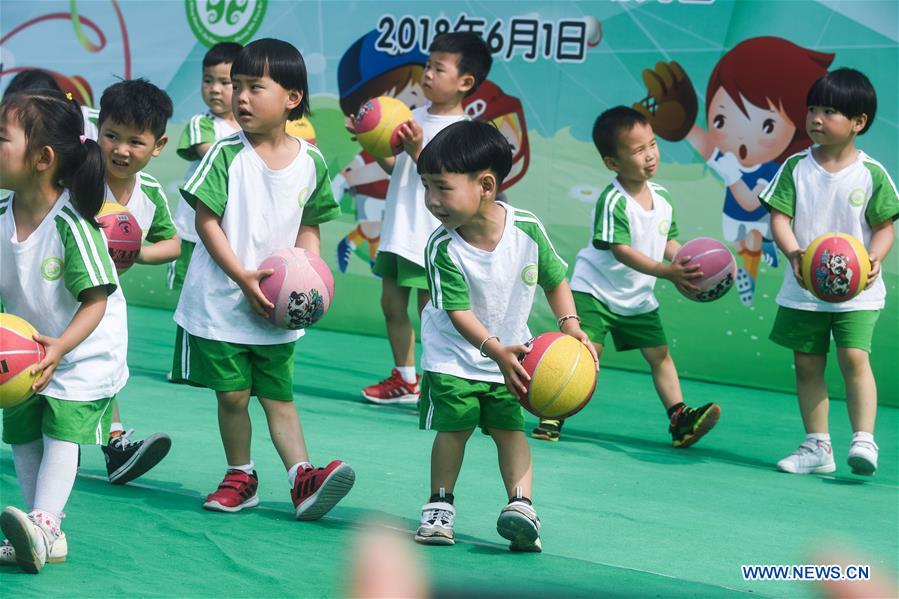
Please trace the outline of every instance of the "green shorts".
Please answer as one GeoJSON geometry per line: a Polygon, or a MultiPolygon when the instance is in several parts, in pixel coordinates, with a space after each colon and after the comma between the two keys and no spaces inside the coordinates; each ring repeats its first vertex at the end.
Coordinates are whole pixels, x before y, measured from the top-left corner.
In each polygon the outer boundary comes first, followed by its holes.
{"type": "Polygon", "coordinates": [[[871,353],[873,332],[880,312],[876,310],[862,310],[846,312],[816,312],[779,306],[769,339],[778,344],[797,352],[822,355],[828,353],[832,336],[838,348],[856,348],[871,353]]]}
{"type": "Polygon", "coordinates": [[[251,395],[282,401],[293,401],[293,383],[295,342],[271,345],[250,345],[211,340],[191,335],[179,327],[177,334],[180,342],[176,348],[172,374],[173,379],[223,392],[250,389],[251,395]]]}
{"type": "Polygon", "coordinates": [[[383,278],[390,278],[396,280],[399,286],[425,290],[429,289],[425,268],[399,255],[389,252],[378,252],[372,271],[377,275],[383,278]]]}
{"type": "Polygon", "coordinates": [[[176,260],[168,264],[167,279],[168,288],[180,290],[183,285],[188,267],[193,253],[197,243],[181,239],[181,254],[176,260]]]}
{"type": "Polygon", "coordinates": [[[486,433],[488,428],[504,430],[524,430],[524,418],[520,403],[503,383],[496,383],[466,379],[450,375],[425,371],[421,379],[420,422],[420,429],[452,432],[470,430],[479,425],[486,433]]]}
{"type": "Polygon", "coordinates": [[[621,315],[613,313],[604,303],[587,293],[574,291],[573,294],[576,310],[581,320],[580,326],[594,343],[605,345],[606,334],[610,332],[617,351],[663,346],[668,345],[658,309],[646,313],[634,315],[621,315]]]}
{"type": "Polygon", "coordinates": [[[24,403],[3,410],[3,424],[2,441],[11,444],[23,444],[38,440],[44,435],[56,439],[84,445],[94,445],[106,443],[112,419],[114,397],[82,402],[56,399],[42,395],[35,395],[24,403]]]}

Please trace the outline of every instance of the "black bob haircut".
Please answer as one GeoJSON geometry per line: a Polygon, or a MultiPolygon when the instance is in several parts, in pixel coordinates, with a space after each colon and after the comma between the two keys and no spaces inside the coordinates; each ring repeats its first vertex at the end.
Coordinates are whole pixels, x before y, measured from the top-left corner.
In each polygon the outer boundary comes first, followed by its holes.
{"type": "Polygon", "coordinates": [[[250,43],[242,49],[233,63],[231,70],[232,79],[239,75],[258,77],[268,76],[286,90],[295,90],[302,92],[302,99],[299,105],[288,114],[289,120],[296,120],[309,114],[309,97],[306,65],[300,52],[291,43],[271,38],[263,38],[250,43]]]}
{"type": "Polygon", "coordinates": [[[10,82],[3,94],[8,95],[24,91],[46,89],[57,91],[62,91],[55,79],[49,72],[39,69],[27,69],[16,74],[10,82]]]}
{"type": "Polygon", "coordinates": [[[468,121],[461,121],[449,125],[437,134],[423,149],[418,160],[418,171],[419,175],[449,173],[472,175],[487,170],[495,174],[499,186],[511,170],[513,154],[508,142],[495,126],[486,122],[468,121]]]}
{"type": "Polygon", "coordinates": [[[141,78],[118,82],[108,87],[101,95],[98,128],[108,119],[128,126],[151,131],[158,141],[165,133],[167,121],[172,117],[173,111],[172,101],[166,92],[145,79],[141,78]]]}
{"type": "Polygon", "coordinates": [[[636,110],[622,105],[611,108],[601,113],[594,123],[592,134],[593,142],[603,159],[607,157],[613,158],[617,157],[617,150],[618,138],[621,132],[630,130],[637,124],[649,125],[645,116],[636,110]]]}
{"type": "Polygon", "coordinates": [[[202,64],[203,68],[212,67],[221,64],[232,64],[236,59],[243,46],[235,42],[219,42],[211,47],[204,56],[202,64]]]}
{"type": "Polygon", "coordinates": [[[863,114],[867,115],[867,121],[865,126],[858,134],[864,134],[874,122],[877,106],[877,101],[875,89],[868,78],[858,70],[843,67],[830,72],[818,79],[812,86],[807,95],[807,105],[834,108],[849,119],[858,117],[863,114]]]}
{"type": "Polygon", "coordinates": [[[469,32],[451,32],[436,36],[428,49],[429,53],[440,52],[459,54],[458,70],[460,75],[471,74],[476,81],[467,95],[474,93],[480,85],[487,77],[492,65],[492,56],[486,43],[480,35],[469,32]]]}

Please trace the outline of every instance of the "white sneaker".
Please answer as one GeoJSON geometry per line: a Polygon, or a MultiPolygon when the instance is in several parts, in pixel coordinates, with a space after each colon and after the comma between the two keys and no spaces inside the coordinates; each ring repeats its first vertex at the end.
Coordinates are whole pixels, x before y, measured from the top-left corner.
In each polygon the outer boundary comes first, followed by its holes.
{"type": "MultiPolygon", "coordinates": [[[[58,563],[65,562],[67,557],[67,539],[65,533],[61,533],[59,537],[52,543],[46,562],[49,563],[58,563]]],[[[5,565],[16,565],[16,553],[12,544],[5,538],[0,545],[0,566],[5,565]]]]}
{"type": "Polygon", "coordinates": [[[797,450],[777,463],[777,469],[784,472],[799,474],[818,473],[831,473],[836,469],[830,444],[822,441],[805,440],[797,450]]]}
{"type": "Polygon", "coordinates": [[[497,532],[510,541],[510,551],[539,552],[543,550],[539,537],[540,522],[532,505],[526,502],[517,500],[509,503],[501,512],[497,522],[497,532]]]}
{"type": "Polygon", "coordinates": [[[439,545],[454,545],[454,533],[453,529],[455,514],[455,509],[453,505],[446,502],[434,502],[423,505],[420,525],[415,535],[415,541],[422,544],[439,545]]]}
{"type": "Polygon", "coordinates": [[[861,440],[853,440],[848,453],[847,463],[851,468],[853,474],[864,475],[873,475],[877,467],[879,448],[873,441],[861,440]]]}
{"type": "Polygon", "coordinates": [[[37,574],[45,564],[54,541],[61,533],[55,523],[48,521],[43,521],[39,512],[26,513],[14,507],[6,507],[0,515],[0,527],[12,546],[15,553],[16,562],[24,571],[37,574]]]}

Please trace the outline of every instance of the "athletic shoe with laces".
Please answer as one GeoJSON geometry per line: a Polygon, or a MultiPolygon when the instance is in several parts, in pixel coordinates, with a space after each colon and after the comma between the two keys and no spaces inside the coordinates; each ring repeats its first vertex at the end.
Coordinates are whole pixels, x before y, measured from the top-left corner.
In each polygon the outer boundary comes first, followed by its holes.
{"type": "Polygon", "coordinates": [[[425,504],[422,508],[420,525],[415,534],[414,540],[418,543],[432,545],[454,545],[454,527],[455,509],[453,505],[446,502],[439,501],[425,504]]]}
{"type": "Polygon", "coordinates": [[[238,469],[229,469],[215,492],[207,496],[206,501],[203,505],[203,509],[232,513],[258,505],[259,499],[257,494],[258,484],[258,477],[255,470],[250,474],[238,469]]]}
{"type": "Polygon", "coordinates": [[[853,474],[864,475],[868,476],[873,475],[876,470],[879,451],[878,446],[873,441],[861,440],[852,440],[848,454],[847,463],[851,468],[853,474]]]}
{"type": "Polygon", "coordinates": [[[38,574],[46,562],[54,543],[61,534],[57,524],[42,512],[34,511],[28,514],[14,507],[6,507],[0,515],[0,527],[11,545],[15,556],[16,562],[22,570],[31,573],[38,574]]]}
{"type": "Polygon", "coordinates": [[[351,466],[339,460],[334,460],[323,468],[308,468],[297,473],[291,495],[295,509],[295,518],[299,520],[315,520],[321,518],[335,506],[350,490],[354,484],[355,474],[351,466]]]}
{"type": "MultiPolygon", "coordinates": [[[[59,537],[57,537],[50,547],[46,563],[58,563],[65,562],[67,557],[67,541],[65,533],[61,532],[59,537]]],[[[4,539],[0,545],[0,565],[16,565],[16,554],[15,549],[8,539],[4,539]]]]}
{"type": "Polygon", "coordinates": [[[793,453],[777,462],[777,469],[783,472],[798,474],[821,473],[827,473],[834,472],[836,468],[834,462],[831,444],[823,441],[806,439],[793,453]]]}
{"type": "Polygon", "coordinates": [[[542,552],[542,547],[539,537],[540,521],[532,505],[524,501],[514,500],[502,509],[497,522],[497,532],[503,537],[510,541],[509,549],[513,551],[528,552],[542,552]]]}
{"type": "Polygon", "coordinates": [[[555,442],[559,441],[564,420],[541,419],[538,425],[531,431],[531,437],[537,439],[555,442]]]}
{"type": "Polygon", "coordinates": [[[670,419],[669,431],[672,436],[673,447],[685,448],[694,444],[717,424],[720,417],[720,407],[714,403],[710,403],[697,408],[681,407],[670,419]]]}
{"type": "Polygon", "coordinates": [[[113,484],[124,484],[141,476],[157,465],[167,454],[172,446],[171,438],[163,433],[156,433],[143,440],[135,440],[129,439],[134,429],[129,429],[127,432],[114,438],[105,446],[101,447],[105,457],[109,482],[113,484]]]}
{"type": "Polygon", "coordinates": [[[395,367],[391,372],[391,376],[375,385],[369,386],[362,390],[363,397],[370,402],[383,405],[399,404],[406,405],[413,405],[418,403],[420,395],[419,383],[422,375],[416,375],[416,383],[407,383],[395,367]]]}

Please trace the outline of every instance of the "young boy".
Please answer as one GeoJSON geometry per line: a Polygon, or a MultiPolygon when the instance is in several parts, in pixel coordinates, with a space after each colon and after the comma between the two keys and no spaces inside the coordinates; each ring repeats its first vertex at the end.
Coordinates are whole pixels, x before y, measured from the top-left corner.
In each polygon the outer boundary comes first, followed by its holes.
{"type": "Polygon", "coordinates": [[[793,272],[786,272],[777,300],[778,311],[770,336],[771,341],[793,350],[799,407],[807,437],[795,452],[778,462],[777,469],[793,474],[834,472],[835,468],[828,426],[829,401],[824,376],[831,335],[836,343],[838,360],[846,388],[847,403],[853,434],[847,460],[854,474],[871,475],[877,468],[878,449],[873,436],[877,405],[876,384],[869,361],[873,331],[887,293],[879,271],[894,242],[894,221],[899,215],[899,201],[896,188],[883,166],[856,148],[856,137],[866,132],[874,121],[877,103],[875,90],[865,75],[853,69],[840,68],[822,77],[810,89],[807,97],[808,109],[805,126],[816,146],[789,157],[760,198],[770,211],[774,239],[790,261],[793,272]],[[800,268],[803,251],[817,236],[834,231],[850,234],[865,243],[872,267],[866,288],[854,299],[839,303],[822,302],[803,287],[800,268]]]}
{"type": "Polygon", "coordinates": [[[391,175],[387,193],[379,248],[373,272],[382,278],[382,305],[395,366],[389,378],[363,389],[362,394],[368,401],[380,404],[414,404],[418,403],[420,376],[416,374],[414,353],[415,333],[407,310],[411,290],[416,290],[419,312],[428,301],[424,251],[429,236],[440,224],[425,208],[424,199],[425,191],[415,166],[421,151],[437,133],[449,125],[466,118],[462,103],[464,98],[475,91],[487,76],[492,63],[491,55],[484,41],[474,33],[447,33],[436,37],[431,45],[421,84],[425,96],[430,103],[412,111],[413,119],[401,126],[399,133],[406,150],[395,158],[378,159],[379,164],[391,175]]]}
{"type": "MultiPolygon", "coordinates": [[[[693,410],[684,404],[677,372],[669,351],[653,290],[657,277],[670,280],[679,287],[696,289],[689,281],[701,276],[696,265],[686,267],[686,259],[673,263],[663,263],[663,259],[671,260],[681,246],[675,239],[678,233],[668,190],[650,181],[659,166],[659,150],[652,128],[640,113],[628,107],[618,106],[601,113],[594,125],[593,139],[606,167],[617,175],[601,194],[595,208],[593,233],[590,244],[578,253],[571,284],[578,313],[598,355],[602,354],[607,332],[611,334],[617,351],[639,349],[650,366],[655,388],[667,412],[674,447],[687,447],[695,443],[715,425],[720,415],[719,407],[712,403],[693,410]]],[[[558,441],[563,421],[544,419],[532,433],[535,438],[558,441]]]]}
{"type": "MultiPolygon", "coordinates": [[[[143,264],[162,264],[176,259],[181,247],[170,215],[167,198],[159,181],[143,171],[153,157],[158,157],[167,142],[165,128],[173,109],[171,100],[165,92],[144,79],[120,81],[106,89],[101,98],[98,122],[100,146],[105,160],[107,193],[105,200],[123,205],[133,214],[141,228],[144,242],[136,261],[143,264]]],[[[163,459],[171,447],[171,439],[165,433],[157,433],[142,441],[129,439],[133,430],[124,431],[116,401],[108,442],[102,449],[105,455],[109,481],[114,484],[123,484],[144,474],[163,459]]]]}
{"type": "Polygon", "coordinates": [[[530,338],[527,323],[537,283],[542,287],[562,331],[589,345],[587,336],[580,328],[566,277],[567,264],[558,256],[540,221],[531,213],[496,200],[496,195],[513,162],[511,148],[501,133],[491,124],[467,121],[451,125],[438,134],[419,156],[418,167],[426,190],[425,205],[442,225],[431,235],[427,246],[426,263],[431,300],[425,307],[422,318],[423,370],[420,428],[437,431],[431,455],[431,496],[423,507],[421,521],[415,540],[424,544],[449,545],[454,543],[454,488],[461,466],[466,443],[478,425],[495,440],[502,478],[509,501],[500,514],[496,528],[514,551],[540,551],[539,520],[531,503],[532,467],[521,407],[516,397],[526,394],[525,382],[528,377],[518,358],[529,350],[525,343],[530,338]]]}
{"type": "MultiPolygon", "coordinates": [[[[200,161],[214,142],[237,132],[240,128],[233,114],[231,98],[232,94],[231,66],[243,45],[233,42],[221,42],[212,46],[205,55],[202,62],[201,96],[208,109],[205,113],[193,116],[181,136],[177,149],[178,156],[190,162],[185,180],[189,180],[198,167],[200,161]]],[[[181,253],[178,259],[169,265],[168,285],[170,289],[180,289],[196,244],[199,240],[195,226],[195,212],[182,196],[175,213],[174,223],[181,241],[181,253]]],[[[181,331],[177,333],[180,341],[181,331]]]]}
{"type": "Polygon", "coordinates": [[[196,211],[196,226],[200,239],[188,269],[174,321],[185,330],[182,359],[177,361],[174,376],[215,390],[218,403],[218,421],[228,467],[219,489],[208,496],[203,508],[233,513],[258,504],[258,479],[251,456],[251,426],[248,409],[251,394],[257,396],[265,412],[272,441],[288,473],[296,519],[318,519],[328,512],[352,487],[355,476],[351,466],[336,459],[324,468],[313,468],[309,460],[299,416],[293,402],[294,344],[303,332],[276,328],[266,318],[266,308],[273,307],[261,292],[259,282],[273,272],[256,270],[257,265],[277,249],[296,246],[317,254],[321,251],[319,225],[339,216],[339,207],[332,196],[326,163],[319,150],[307,142],[286,134],[287,119],[298,119],[309,112],[306,66],[300,53],[288,42],[262,38],[241,49],[232,66],[233,108],[243,131],[215,142],[181,193],[196,211]]]}

